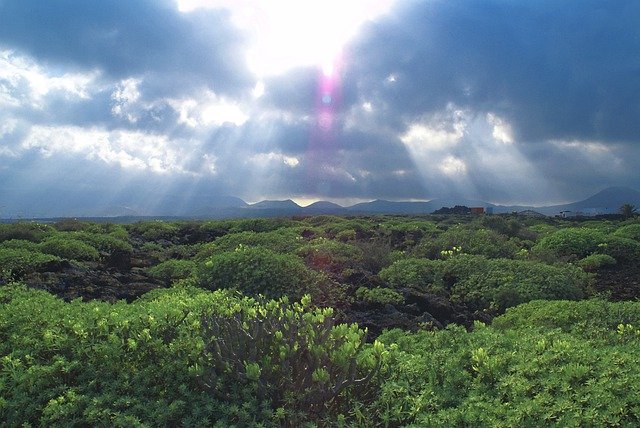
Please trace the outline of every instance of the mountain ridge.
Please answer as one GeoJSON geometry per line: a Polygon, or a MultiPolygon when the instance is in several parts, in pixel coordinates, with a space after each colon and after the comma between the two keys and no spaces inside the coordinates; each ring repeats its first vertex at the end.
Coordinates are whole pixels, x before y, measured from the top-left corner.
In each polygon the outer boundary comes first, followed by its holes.
{"type": "MultiPolygon", "coordinates": [[[[588,215],[617,213],[621,205],[628,203],[640,207],[640,191],[627,187],[616,186],[606,188],[585,199],[564,204],[544,206],[512,205],[500,205],[479,200],[456,197],[435,198],[429,201],[392,201],[381,199],[359,203],[345,207],[330,201],[318,201],[303,207],[291,200],[264,200],[250,205],[236,196],[222,195],[190,196],[167,195],[152,205],[136,205],[134,201],[129,200],[124,203],[107,204],[89,209],[69,208],[73,214],[63,215],[57,211],[62,204],[58,203],[52,213],[36,216],[16,215],[15,218],[53,218],[76,217],[92,218],[127,217],[155,217],[213,218],[263,217],[332,214],[340,215],[351,214],[429,214],[442,207],[452,207],[456,205],[489,208],[496,214],[531,210],[547,215],[559,215],[563,212],[588,215]]],[[[4,216],[8,221],[14,218],[4,216]]]]}

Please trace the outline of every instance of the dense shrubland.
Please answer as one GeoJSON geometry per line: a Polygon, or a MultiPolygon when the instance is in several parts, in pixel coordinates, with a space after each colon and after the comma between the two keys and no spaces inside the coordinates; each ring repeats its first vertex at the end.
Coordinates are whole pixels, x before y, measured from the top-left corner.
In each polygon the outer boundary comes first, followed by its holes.
{"type": "Polygon", "coordinates": [[[636,300],[639,295],[640,221],[575,221],[497,216],[442,216],[406,217],[354,217],[318,216],[306,218],[168,222],[152,221],[121,225],[65,220],[50,224],[23,222],[0,225],[0,420],[7,426],[350,426],[529,426],[533,425],[630,426],[640,425],[640,303],[606,301],[622,295],[636,300]]]}

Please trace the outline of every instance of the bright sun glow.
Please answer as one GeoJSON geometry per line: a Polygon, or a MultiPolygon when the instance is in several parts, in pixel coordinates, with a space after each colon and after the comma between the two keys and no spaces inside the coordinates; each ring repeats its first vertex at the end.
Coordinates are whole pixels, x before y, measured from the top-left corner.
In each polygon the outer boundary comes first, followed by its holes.
{"type": "Polygon", "coordinates": [[[354,36],[362,24],[387,12],[397,0],[224,0],[177,0],[180,11],[187,12],[200,7],[229,9],[235,24],[250,35],[252,41],[247,60],[250,67],[257,76],[277,75],[295,66],[320,66],[326,76],[330,76],[334,71],[334,63],[346,42],[354,36]]]}

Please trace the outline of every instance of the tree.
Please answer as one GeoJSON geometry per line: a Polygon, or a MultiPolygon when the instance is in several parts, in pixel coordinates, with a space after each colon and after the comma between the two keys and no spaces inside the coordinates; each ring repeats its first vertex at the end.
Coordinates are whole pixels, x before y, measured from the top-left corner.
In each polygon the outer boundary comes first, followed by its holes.
{"type": "Polygon", "coordinates": [[[630,218],[636,216],[638,213],[636,206],[631,204],[625,203],[619,209],[620,214],[622,214],[624,218],[630,218]]]}

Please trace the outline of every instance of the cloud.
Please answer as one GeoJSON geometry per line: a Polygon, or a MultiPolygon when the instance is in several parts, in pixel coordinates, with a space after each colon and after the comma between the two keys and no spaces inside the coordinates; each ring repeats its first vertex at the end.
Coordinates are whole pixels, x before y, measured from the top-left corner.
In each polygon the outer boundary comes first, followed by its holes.
{"type": "Polygon", "coordinates": [[[455,1],[403,2],[391,17],[370,25],[359,41],[351,46],[348,85],[358,89],[349,92],[360,96],[365,95],[370,102],[391,105],[390,109],[406,121],[429,112],[442,110],[449,103],[478,111],[492,111],[512,124],[514,136],[520,141],[537,141],[551,139],[593,139],[616,142],[636,142],[640,129],[640,122],[635,120],[640,112],[640,105],[631,101],[640,91],[640,76],[636,59],[640,44],[637,34],[637,23],[640,18],[640,4],[633,1],[610,2],[596,1],[586,3],[543,1],[534,2],[455,1]]]}
{"type": "Polygon", "coordinates": [[[257,32],[241,15],[255,1],[197,0],[191,6],[168,0],[59,2],[0,0],[0,183],[0,197],[27,208],[31,199],[46,201],[64,211],[64,199],[72,206],[106,204],[146,206],[150,209],[183,205],[216,192],[257,200],[265,198],[348,199],[426,199],[454,194],[498,202],[552,203],[587,196],[607,185],[640,186],[636,170],[640,157],[640,75],[638,67],[640,4],[630,1],[540,2],[397,0],[389,10],[364,24],[327,73],[305,60],[273,73],[254,75],[246,59],[257,32]]]}
{"type": "Polygon", "coordinates": [[[97,70],[118,80],[152,74],[156,91],[162,92],[173,91],[181,87],[215,86],[216,92],[237,93],[251,83],[251,78],[245,67],[242,53],[246,46],[241,34],[230,22],[229,15],[221,10],[210,10],[192,14],[178,12],[174,2],[169,0],[144,0],[135,2],[111,0],[91,0],[79,2],[68,0],[44,3],[36,0],[6,0],[0,3],[0,43],[21,50],[49,64],[83,70],[97,70]]]}

